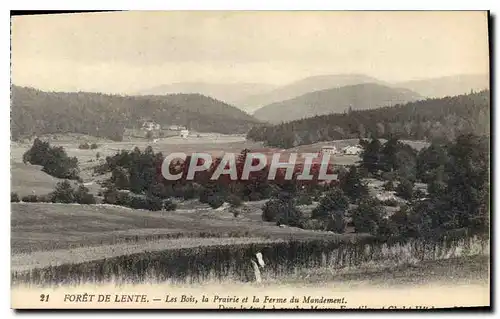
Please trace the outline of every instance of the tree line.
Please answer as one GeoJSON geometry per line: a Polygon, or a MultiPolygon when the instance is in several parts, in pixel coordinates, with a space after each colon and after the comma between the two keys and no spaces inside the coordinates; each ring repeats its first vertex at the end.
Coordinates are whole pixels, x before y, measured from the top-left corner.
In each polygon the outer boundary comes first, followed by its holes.
{"type": "Polygon", "coordinates": [[[350,110],[342,114],[322,115],[275,125],[257,126],[252,128],[247,135],[248,140],[263,141],[269,146],[287,148],[324,141],[357,138],[387,138],[394,136],[403,139],[437,141],[453,141],[458,135],[472,133],[478,135],[488,135],[490,130],[490,90],[485,90],[480,92],[451,97],[428,99],[395,106],[368,110],[350,110]]]}

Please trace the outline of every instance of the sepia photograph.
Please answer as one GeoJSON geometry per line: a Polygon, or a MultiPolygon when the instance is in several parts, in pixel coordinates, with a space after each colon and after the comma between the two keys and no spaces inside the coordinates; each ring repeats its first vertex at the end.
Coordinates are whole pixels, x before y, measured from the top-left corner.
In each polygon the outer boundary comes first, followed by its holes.
{"type": "Polygon", "coordinates": [[[350,309],[425,310],[464,307],[491,307],[490,186],[491,170],[490,13],[483,11],[110,11],[106,12],[11,12],[10,155],[10,288],[12,309],[214,309],[225,310],[320,309],[339,310],[350,309]]]}

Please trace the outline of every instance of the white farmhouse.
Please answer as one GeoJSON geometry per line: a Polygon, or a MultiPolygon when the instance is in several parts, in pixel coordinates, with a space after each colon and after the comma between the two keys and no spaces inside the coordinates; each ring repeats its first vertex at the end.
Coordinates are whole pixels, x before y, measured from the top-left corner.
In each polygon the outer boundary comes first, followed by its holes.
{"type": "Polygon", "coordinates": [[[145,121],[142,126],[142,128],[148,131],[156,130],[160,130],[161,128],[160,124],[158,124],[153,121],[145,121]]]}
{"type": "Polygon", "coordinates": [[[346,155],[358,155],[362,153],[363,152],[363,148],[359,145],[354,145],[356,146],[348,146],[342,149],[342,152],[346,155]]]}
{"type": "Polygon", "coordinates": [[[183,138],[187,138],[189,135],[189,130],[185,129],[180,131],[180,136],[183,138]]]}

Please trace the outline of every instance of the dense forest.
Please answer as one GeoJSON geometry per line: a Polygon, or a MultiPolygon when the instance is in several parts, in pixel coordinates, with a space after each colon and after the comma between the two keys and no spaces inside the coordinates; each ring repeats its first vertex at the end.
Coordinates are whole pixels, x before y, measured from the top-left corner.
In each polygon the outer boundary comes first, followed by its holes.
{"type": "Polygon", "coordinates": [[[403,139],[438,141],[453,141],[459,134],[473,133],[479,135],[488,135],[490,130],[490,90],[485,90],[480,92],[436,99],[428,99],[394,106],[368,110],[350,110],[342,114],[333,114],[318,116],[276,125],[270,125],[254,127],[247,133],[247,138],[256,141],[263,141],[270,146],[286,148],[323,141],[354,138],[387,138],[393,136],[403,139]]]}
{"type": "Polygon", "coordinates": [[[141,126],[143,119],[151,119],[162,125],[174,124],[187,126],[189,129],[202,132],[235,133],[246,133],[251,126],[259,123],[256,119],[236,108],[217,100],[198,94],[175,94],[163,96],[123,96],[84,92],[69,93],[55,92],[45,92],[31,88],[12,86],[11,133],[13,139],[51,133],[79,133],[108,138],[115,140],[121,140],[125,128],[141,126]]]}

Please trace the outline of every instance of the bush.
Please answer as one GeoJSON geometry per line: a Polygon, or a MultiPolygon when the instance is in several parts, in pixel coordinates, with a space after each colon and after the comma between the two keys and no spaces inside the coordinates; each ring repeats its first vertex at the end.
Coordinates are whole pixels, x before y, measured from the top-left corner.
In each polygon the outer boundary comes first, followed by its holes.
{"type": "Polygon", "coordinates": [[[10,202],[20,202],[20,199],[18,194],[13,192],[11,192],[11,198],[10,202]]]}
{"type": "Polygon", "coordinates": [[[230,194],[227,198],[227,202],[233,207],[239,207],[241,206],[243,201],[242,200],[240,197],[233,194],[230,194]]]}
{"type": "Polygon", "coordinates": [[[57,183],[55,189],[51,194],[51,196],[52,202],[57,203],[72,203],[76,202],[75,199],[75,194],[74,190],[72,186],[68,180],[65,180],[62,182],[57,183]]]}
{"type": "Polygon", "coordinates": [[[41,195],[37,196],[37,202],[49,203],[52,202],[52,198],[50,194],[46,195],[41,195]]]}
{"type": "Polygon", "coordinates": [[[377,199],[373,198],[364,198],[360,203],[357,208],[350,211],[350,215],[352,216],[352,221],[356,232],[361,233],[369,233],[373,235],[377,235],[379,231],[379,227],[382,219],[385,213],[385,211],[383,207],[377,199]]]}
{"type": "Polygon", "coordinates": [[[386,191],[393,191],[395,190],[394,183],[392,180],[390,180],[386,181],[383,185],[383,189],[386,191]]]}
{"type": "Polygon", "coordinates": [[[91,150],[96,149],[98,148],[98,145],[95,143],[93,143],[90,145],[90,149],[93,149],[91,150]]]}
{"type": "Polygon", "coordinates": [[[26,195],[28,196],[23,196],[22,199],[23,202],[37,202],[38,200],[36,195],[26,195]]]}
{"type": "Polygon", "coordinates": [[[270,199],[264,206],[262,214],[262,218],[264,221],[277,222],[278,225],[282,224],[296,227],[300,227],[303,222],[303,216],[302,212],[295,207],[293,200],[286,201],[282,199],[270,199]]]}
{"type": "Polygon", "coordinates": [[[224,203],[224,197],[219,194],[215,193],[208,196],[207,202],[212,209],[215,209],[221,207],[224,203]]]}
{"type": "Polygon", "coordinates": [[[312,202],[312,198],[310,195],[303,193],[302,193],[298,195],[296,199],[296,204],[299,205],[311,205],[313,201],[312,202]]]}
{"type": "Polygon", "coordinates": [[[344,173],[339,179],[339,184],[341,189],[352,201],[356,201],[368,194],[368,190],[367,186],[361,179],[361,175],[358,171],[357,167],[354,165],[352,165],[347,173],[344,173]]]}
{"type": "Polygon", "coordinates": [[[406,179],[402,179],[399,184],[396,188],[396,195],[404,199],[409,200],[413,197],[413,191],[414,185],[410,180],[406,179]]]}
{"type": "Polygon", "coordinates": [[[128,196],[129,200],[129,206],[130,208],[139,209],[149,209],[149,205],[147,200],[145,197],[141,196],[137,196],[131,195],[133,196],[128,196]]]}
{"type": "Polygon", "coordinates": [[[332,214],[336,212],[343,212],[348,209],[349,205],[349,200],[339,188],[333,188],[332,190],[326,193],[324,197],[320,199],[320,203],[312,212],[311,218],[316,219],[327,218],[332,214]]]}
{"type": "Polygon", "coordinates": [[[345,214],[343,211],[339,211],[330,215],[330,217],[328,221],[326,229],[330,231],[332,231],[336,233],[344,233],[347,225],[347,223],[345,219],[345,214]]]}
{"type": "Polygon", "coordinates": [[[74,192],[74,197],[76,202],[80,204],[96,204],[96,200],[93,195],[94,194],[90,194],[88,188],[82,185],[79,185],[78,189],[74,192]]]}
{"type": "Polygon", "coordinates": [[[163,209],[167,211],[175,211],[177,207],[177,205],[176,204],[171,201],[173,200],[168,199],[163,201],[163,209]]]}
{"type": "Polygon", "coordinates": [[[128,192],[121,191],[123,192],[117,191],[116,196],[116,200],[115,204],[117,205],[129,207],[131,206],[131,197],[128,192]]]}
{"type": "Polygon", "coordinates": [[[111,204],[117,204],[119,194],[117,190],[114,186],[112,186],[108,188],[103,192],[104,202],[104,203],[111,204]]]}
{"type": "Polygon", "coordinates": [[[124,168],[117,166],[112,170],[112,174],[110,179],[109,181],[118,189],[129,189],[130,185],[130,182],[129,177],[127,172],[124,168]]]}
{"type": "Polygon", "coordinates": [[[286,225],[294,227],[301,227],[303,223],[304,219],[303,213],[290,202],[286,207],[286,209],[281,211],[279,216],[278,216],[276,224],[279,225],[286,225]]]}
{"type": "Polygon", "coordinates": [[[262,218],[264,221],[273,222],[277,220],[277,218],[281,211],[281,208],[284,203],[282,200],[276,199],[270,199],[264,206],[262,212],[262,218]]]}
{"type": "Polygon", "coordinates": [[[259,201],[265,198],[264,197],[260,192],[251,192],[248,196],[248,200],[251,201],[259,201]]]}
{"type": "Polygon", "coordinates": [[[319,230],[323,231],[327,229],[327,225],[328,221],[324,220],[312,219],[307,219],[302,222],[301,228],[311,230],[319,230]]]}
{"type": "Polygon", "coordinates": [[[80,149],[86,149],[86,150],[90,149],[90,145],[86,142],[81,144],[77,147],[80,149]]]}
{"type": "Polygon", "coordinates": [[[149,196],[151,197],[147,197],[146,201],[147,205],[147,209],[151,211],[158,211],[163,209],[164,205],[163,201],[161,198],[154,196],[149,196]]]}

